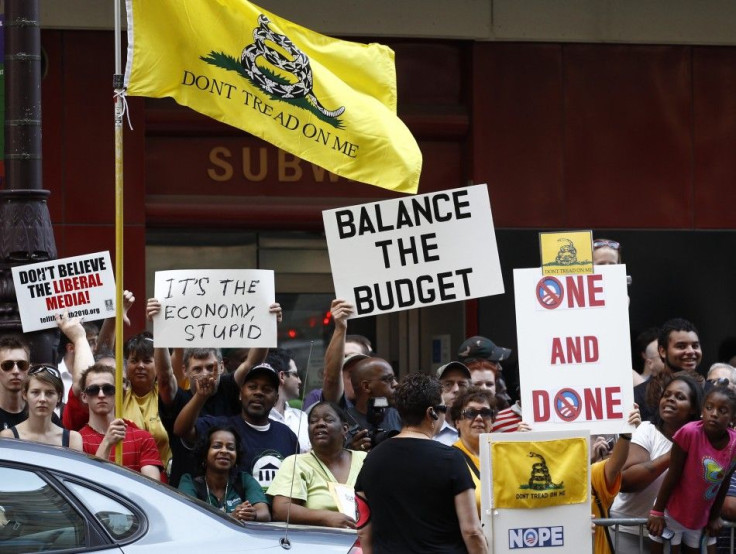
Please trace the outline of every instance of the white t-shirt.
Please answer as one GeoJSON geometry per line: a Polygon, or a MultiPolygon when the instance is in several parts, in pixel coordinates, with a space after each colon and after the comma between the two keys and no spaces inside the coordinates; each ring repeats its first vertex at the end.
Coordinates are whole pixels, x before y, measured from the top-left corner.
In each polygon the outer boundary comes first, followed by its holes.
{"type": "MultiPolygon", "coordinates": [[[[641,491],[628,493],[622,492],[617,495],[610,510],[610,517],[614,518],[637,517],[647,518],[654,504],[662,482],[667,472],[667,469],[647,487],[641,491]]],[[[672,444],[650,421],[643,421],[632,435],[632,443],[640,446],[649,452],[651,461],[671,450],[672,444]]],[[[639,534],[639,529],[635,526],[620,526],[621,531],[630,533],[639,534]]]]}

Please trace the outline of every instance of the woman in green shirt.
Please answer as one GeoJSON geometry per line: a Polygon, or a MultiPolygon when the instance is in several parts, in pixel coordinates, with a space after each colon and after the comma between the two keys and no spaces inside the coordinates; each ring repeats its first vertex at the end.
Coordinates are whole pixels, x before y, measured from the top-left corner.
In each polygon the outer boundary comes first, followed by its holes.
{"type": "Polygon", "coordinates": [[[241,453],[240,439],[236,431],[230,427],[215,426],[211,428],[196,449],[195,454],[204,473],[194,478],[191,474],[183,474],[179,484],[179,490],[193,497],[198,498],[242,521],[270,521],[271,519],[266,497],[261,487],[253,477],[246,472],[234,470],[238,465],[241,453]]]}
{"type": "Polygon", "coordinates": [[[346,415],[337,405],[327,402],[319,402],[311,409],[308,419],[308,433],[312,448],[311,452],[286,457],[267,492],[273,499],[272,507],[274,519],[284,521],[290,512],[290,522],[302,524],[356,529],[355,512],[354,485],[367,453],[348,450],[343,447],[348,428],[346,415]]]}

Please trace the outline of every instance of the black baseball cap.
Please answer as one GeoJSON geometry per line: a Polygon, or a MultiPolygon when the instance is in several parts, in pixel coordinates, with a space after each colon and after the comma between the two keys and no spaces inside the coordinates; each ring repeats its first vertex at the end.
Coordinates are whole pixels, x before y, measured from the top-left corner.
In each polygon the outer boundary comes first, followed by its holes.
{"type": "Polygon", "coordinates": [[[461,345],[458,351],[458,357],[462,362],[467,359],[478,358],[486,359],[493,362],[500,362],[509,358],[512,352],[511,349],[498,346],[489,339],[481,336],[473,336],[464,341],[461,345]]]}
{"type": "Polygon", "coordinates": [[[262,375],[268,377],[271,381],[274,386],[278,387],[280,383],[278,372],[269,364],[265,363],[261,363],[261,364],[254,366],[251,370],[247,372],[244,379],[244,383],[255,377],[262,375]]]}

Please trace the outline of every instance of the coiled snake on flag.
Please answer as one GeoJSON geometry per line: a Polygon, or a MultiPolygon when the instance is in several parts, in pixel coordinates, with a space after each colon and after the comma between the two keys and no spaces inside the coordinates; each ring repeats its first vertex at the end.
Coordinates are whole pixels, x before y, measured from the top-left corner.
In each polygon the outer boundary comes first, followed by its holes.
{"type": "Polygon", "coordinates": [[[258,19],[259,26],[253,32],[253,37],[255,42],[246,47],[241,53],[241,63],[248,76],[265,92],[282,99],[306,98],[311,104],[325,116],[334,118],[342,114],[346,110],[344,106],[332,111],[326,110],[320,103],[312,91],[313,79],[309,58],[294,45],[289,38],[284,35],[273,32],[267,25],[271,22],[265,15],[261,14],[258,19]],[[256,62],[258,56],[263,56],[267,62],[296,78],[296,82],[290,83],[283,83],[275,81],[262,72],[256,62]],[[276,50],[265,45],[268,39],[285,50],[294,59],[288,59],[276,50]]]}

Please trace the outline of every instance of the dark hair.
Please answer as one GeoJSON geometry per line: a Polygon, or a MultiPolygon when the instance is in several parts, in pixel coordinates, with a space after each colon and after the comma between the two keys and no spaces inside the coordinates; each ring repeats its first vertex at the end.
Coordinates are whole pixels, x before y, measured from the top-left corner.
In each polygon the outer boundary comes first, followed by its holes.
{"type": "Polygon", "coordinates": [[[153,342],[153,337],[151,333],[147,331],[141,333],[130,338],[124,345],[124,355],[125,359],[129,358],[133,354],[138,358],[153,358],[154,349],[153,342]]]}
{"type": "Polygon", "coordinates": [[[26,353],[27,357],[30,358],[30,346],[28,342],[20,335],[14,335],[6,335],[0,336],[0,350],[9,349],[23,349],[26,353]]]}
{"type": "Polygon", "coordinates": [[[242,454],[241,447],[241,439],[237,431],[233,426],[227,425],[217,425],[208,429],[206,433],[200,438],[195,447],[193,453],[194,459],[197,461],[199,474],[204,475],[206,470],[207,454],[211,444],[211,439],[213,434],[219,431],[230,432],[234,437],[235,442],[236,458],[235,463],[231,471],[236,471],[240,463],[242,454]]]}
{"type": "Polygon", "coordinates": [[[87,377],[90,373],[97,374],[109,374],[115,377],[115,369],[106,364],[103,364],[98,362],[82,371],[80,376],[79,385],[82,391],[86,388],[87,377]]]}
{"type": "Polygon", "coordinates": [[[732,419],[736,414],[736,392],[728,386],[718,385],[711,388],[709,392],[705,395],[704,404],[709,398],[715,394],[721,394],[728,399],[731,411],[732,419]]]}
{"type": "MultiPolygon", "coordinates": [[[[703,400],[703,394],[702,389],[694,379],[684,374],[679,374],[673,377],[669,376],[660,395],[660,400],[666,388],[675,381],[684,381],[690,390],[689,398],[692,410],[687,422],[698,420],[701,415],[703,400]]],[[[659,401],[653,417],[653,422],[656,428],[662,432],[663,423],[659,413],[659,401]]]]}
{"type": "Polygon", "coordinates": [[[634,340],[632,351],[632,358],[633,368],[640,373],[643,371],[645,363],[645,355],[646,349],[651,342],[658,341],[660,330],[658,327],[649,327],[638,334],[634,340]]]}
{"type": "Polygon", "coordinates": [[[265,362],[272,366],[277,372],[285,371],[289,371],[289,363],[292,358],[290,354],[283,348],[277,348],[273,349],[270,349],[266,357],[265,362]]]}
{"type": "Polygon", "coordinates": [[[730,363],[730,361],[736,354],[736,336],[732,336],[724,339],[721,343],[718,348],[718,361],[726,363],[730,363]]]}
{"type": "Polygon", "coordinates": [[[341,408],[336,403],[327,401],[319,401],[312,406],[309,410],[308,423],[311,416],[315,409],[321,406],[327,406],[334,411],[342,423],[347,424],[348,422],[348,417],[345,411],[341,408]]]}
{"type": "Polygon", "coordinates": [[[658,338],[658,346],[667,349],[669,342],[669,338],[672,333],[678,331],[692,332],[699,336],[699,334],[695,326],[689,321],[682,318],[673,318],[668,320],[662,325],[658,338]]]}
{"type": "Polygon", "coordinates": [[[369,339],[362,335],[356,334],[348,334],[345,338],[345,343],[350,342],[358,344],[362,347],[363,351],[362,353],[370,356],[372,353],[372,347],[371,343],[369,339]]]}
{"type": "Polygon", "coordinates": [[[461,419],[464,408],[471,402],[487,403],[491,409],[495,411],[496,405],[496,400],[493,395],[489,390],[471,386],[456,397],[450,409],[450,414],[453,421],[457,421],[461,419]]]}
{"type": "Polygon", "coordinates": [[[199,360],[207,359],[211,354],[215,356],[218,362],[222,362],[222,354],[219,348],[186,348],[183,353],[182,364],[187,368],[189,361],[193,358],[199,360]]]}
{"type": "Polygon", "coordinates": [[[427,409],[440,404],[442,387],[438,379],[425,373],[411,373],[404,377],[395,389],[394,398],[395,403],[404,425],[419,425],[424,419],[427,409]]]}

